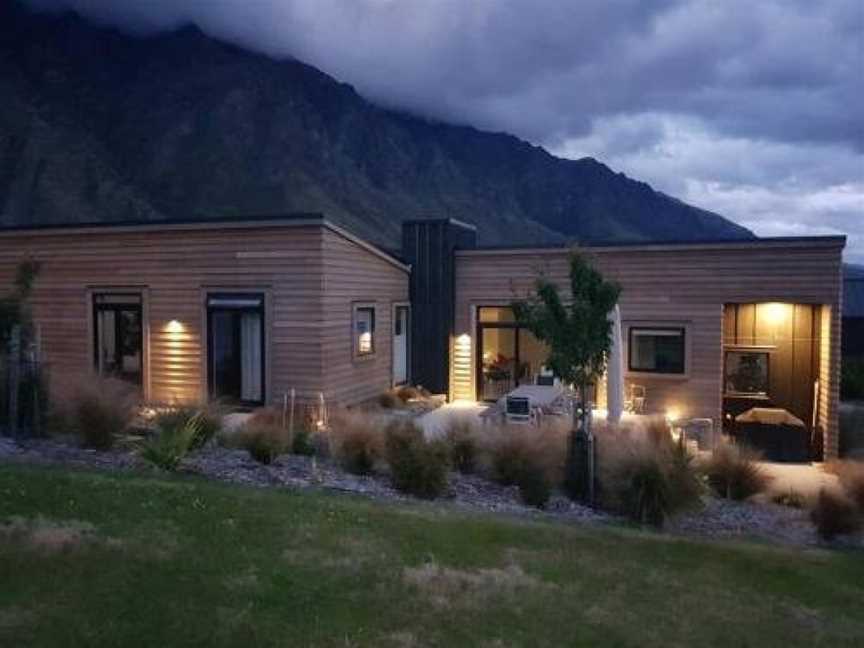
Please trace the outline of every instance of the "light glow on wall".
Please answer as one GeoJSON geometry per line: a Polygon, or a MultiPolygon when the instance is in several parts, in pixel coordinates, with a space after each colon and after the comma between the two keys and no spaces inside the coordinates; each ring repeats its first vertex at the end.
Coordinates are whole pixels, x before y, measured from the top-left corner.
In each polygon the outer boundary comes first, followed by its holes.
{"type": "Polygon", "coordinates": [[[473,401],[473,395],[471,392],[472,381],[471,377],[472,361],[472,340],[470,335],[466,334],[462,334],[455,338],[453,349],[453,355],[451,396],[451,400],[469,401],[473,401]]]}
{"type": "Polygon", "coordinates": [[[185,332],[185,328],[183,324],[179,321],[175,319],[170,320],[165,327],[165,332],[173,334],[181,334],[185,332]]]}
{"type": "Polygon", "coordinates": [[[765,303],[763,311],[767,321],[769,324],[778,325],[788,320],[791,310],[791,305],[777,302],[765,303]]]}

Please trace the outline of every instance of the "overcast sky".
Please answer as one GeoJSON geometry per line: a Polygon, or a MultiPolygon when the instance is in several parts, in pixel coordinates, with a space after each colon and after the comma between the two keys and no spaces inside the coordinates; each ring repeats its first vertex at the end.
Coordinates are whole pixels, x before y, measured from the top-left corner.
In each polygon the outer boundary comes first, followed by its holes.
{"type": "Polygon", "coordinates": [[[721,213],[763,235],[847,234],[849,261],[864,263],[864,1],[858,0],[446,0],[29,0],[30,4],[45,7],[67,6],[103,21],[145,34],[193,22],[208,33],[278,57],[295,56],[352,85],[375,102],[445,120],[514,133],[565,157],[591,156],[692,204],[721,213]]]}

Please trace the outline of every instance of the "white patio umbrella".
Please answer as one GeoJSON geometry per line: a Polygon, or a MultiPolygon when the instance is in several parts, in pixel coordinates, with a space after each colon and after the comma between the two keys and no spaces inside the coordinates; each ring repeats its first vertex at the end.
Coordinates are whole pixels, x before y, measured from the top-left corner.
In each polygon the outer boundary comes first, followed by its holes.
{"type": "Polygon", "coordinates": [[[607,420],[613,423],[620,421],[623,411],[625,398],[624,387],[623,344],[620,309],[617,304],[608,316],[612,324],[612,342],[607,365],[607,420]]]}

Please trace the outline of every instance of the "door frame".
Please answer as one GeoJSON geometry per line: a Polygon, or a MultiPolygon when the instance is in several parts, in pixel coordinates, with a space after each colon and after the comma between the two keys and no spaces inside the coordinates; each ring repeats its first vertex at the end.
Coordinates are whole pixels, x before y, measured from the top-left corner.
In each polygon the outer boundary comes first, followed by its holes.
{"type": "Polygon", "coordinates": [[[393,302],[391,312],[391,338],[390,342],[391,354],[391,369],[390,374],[391,382],[391,386],[396,386],[409,385],[412,380],[412,367],[411,359],[412,351],[411,347],[412,343],[411,327],[412,323],[412,311],[410,302],[406,301],[400,301],[398,302],[393,302]],[[397,315],[401,308],[406,309],[408,314],[407,324],[405,329],[406,343],[406,380],[400,383],[395,382],[395,357],[393,353],[393,342],[395,338],[397,315]]]}
{"type": "MultiPolygon", "coordinates": [[[[204,292],[204,310],[206,337],[205,381],[203,381],[208,400],[214,400],[214,382],[215,378],[211,369],[211,361],[213,357],[213,332],[211,315],[214,311],[243,312],[258,312],[261,330],[260,340],[261,350],[261,399],[252,401],[240,398],[234,404],[247,407],[260,406],[267,402],[268,377],[267,330],[268,295],[266,290],[216,289],[209,289],[204,292]],[[256,298],[260,299],[260,305],[256,307],[244,307],[238,308],[210,306],[210,298],[239,299],[247,299],[256,298]]],[[[243,351],[239,347],[240,341],[235,340],[235,350],[239,359],[243,351]]]]}
{"type": "Polygon", "coordinates": [[[482,400],[483,386],[483,329],[502,329],[514,331],[514,358],[516,365],[514,376],[514,387],[519,385],[518,371],[520,354],[520,348],[519,329],[526,329],[515,322],[480,322],[480,308],[501,308],[498,304],[484,304],[476,305],[474,314],[476,325],[475,372],[475,401],[480,402],[494,402],[482,400]]]}

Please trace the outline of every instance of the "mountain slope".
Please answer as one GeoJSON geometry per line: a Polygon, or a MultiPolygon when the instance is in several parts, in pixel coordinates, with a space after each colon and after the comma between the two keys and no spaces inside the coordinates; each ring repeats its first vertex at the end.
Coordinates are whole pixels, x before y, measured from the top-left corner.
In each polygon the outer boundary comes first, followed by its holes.
{"type": "Polygon", "coordinates": [[[321,211],[363,235],[384,244],[396,242],[401,219],[450,216],[477,223],[483,243],[549,242],[559,240],[683,240],[749,237],[753,234],[715,214],[694,208],[616,173],[594,159],[562,160],[514,137],[426,121],[371,105],[351,88],[300,62],[271,60],[209,38],[193,27],[151,38],[137,38],[99,28],[72,14],[56,17],[40,16],[8,2],[0,11],[0,210],[2,224],[174,219],[294,211],[321,211]]]}

